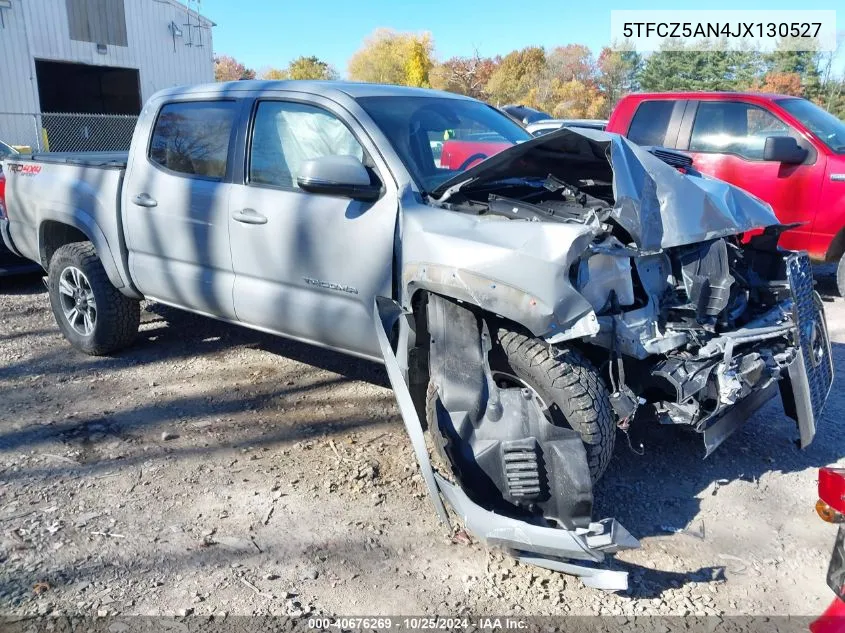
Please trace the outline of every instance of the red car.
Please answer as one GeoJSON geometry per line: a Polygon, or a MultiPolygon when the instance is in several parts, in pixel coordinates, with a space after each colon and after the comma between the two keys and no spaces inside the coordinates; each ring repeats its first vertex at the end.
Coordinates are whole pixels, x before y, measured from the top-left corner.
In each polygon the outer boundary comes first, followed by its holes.
{"type": "Polygon", "coordinates": [[[826,521],[840,524],[829,566],[827,578],[828,584],[835,594],[835,598],[823,614],[809,626],[812,633],[845,633],[845,561],[845,502],[845,470],[838,468],[820,468],[818,486],[819,501],[815,504],[819,516],[826,521]]]}
{"type": "Polygon", "coordinates": [[[780,243],[784,248],[807,251],[815,261],[838,262],[837,281],[841,295],[845,296],[845,123],[823,109],[804,99],[776,94],[713,92],[634,93],[622,99],[610,116],[607,131],[623,134],[636,144],[663,146],[689,153],[697,170],[740,187],[771,204],[782,224],[802,223],[783,234],[780,243]]]}

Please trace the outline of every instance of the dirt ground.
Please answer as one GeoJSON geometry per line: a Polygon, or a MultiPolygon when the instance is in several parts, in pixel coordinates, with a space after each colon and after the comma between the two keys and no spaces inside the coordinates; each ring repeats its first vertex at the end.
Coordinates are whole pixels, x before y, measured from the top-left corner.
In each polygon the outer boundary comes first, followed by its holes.
{"type": "MultiPolygon", "coordinates": [[[[817,469],[845,456],[845,435],[837,428],[845,415],[845,301],[830,299],[826,304],[839,374],[813,446],[803,453],[794,446],[795,428],[774,400],[705,461],[699,437],[664,428],[633,428],[633,440],[644,445],[644,456],[634,454],[620,435],[612,464],[596,492],[596,518],[614,516],[642,541],[641,549],[620,554],[613,567],[631,571],[630,591],[614,595],[586,588],[577,579],[519,564],[460,535],[453,537],[437,522],[421,481],[383,370],[379,366],[147,303],[137,345],[114,358],[89,358],[73,351],[59,335],[38,277],[0,281],[0,614],[418,614],[818,614],[832,600],[824,576],[836,530],[815,515],[817,469]]],[[[821,276],[820,289],[832,288],[829,276],[821,276]]]]}

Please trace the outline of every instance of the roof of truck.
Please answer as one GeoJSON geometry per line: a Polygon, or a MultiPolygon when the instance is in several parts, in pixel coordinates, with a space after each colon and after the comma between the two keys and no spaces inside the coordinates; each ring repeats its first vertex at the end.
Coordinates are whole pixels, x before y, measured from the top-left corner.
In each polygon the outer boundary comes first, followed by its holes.
{"type": "Polygon", "coordinates": [[[255,92],[273,90],[287,90],[327,96],[342,93],[354,99],[363,97],[384,96],[421,96],[463,99],[469,98],[457,94],[436,90],[403,86],[357,82],[304,80],[242,80],[238,81],[182,86],[162,90],[158,94],[164,96],[184,96],[196,94],[225,94],[235,92],[255,92]]]}
{"type": "Polygon", "coordinates": [[[667,99],[713,99],[737,97],[742,98],[749,98],[770,101],[781,99],[797,98],[791,95],[749,91],[669,91],[665,92],[645,92],[633,93],[626,95],[625,100],[632,100],[667,99]]]}

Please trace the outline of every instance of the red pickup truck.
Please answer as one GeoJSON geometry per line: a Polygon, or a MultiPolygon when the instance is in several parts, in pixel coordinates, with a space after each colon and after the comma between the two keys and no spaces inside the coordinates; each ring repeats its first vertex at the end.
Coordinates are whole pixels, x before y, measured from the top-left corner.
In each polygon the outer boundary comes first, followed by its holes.
{"type": "Polygon", "coordinates": [[[803,223],[781,235],[781,245],[788,249],[805,250],[817,261],[838,262],[837,281],[840,294],[845,295],[845,123],[806,99],[774,94],[719,92],[679,92],[675,93],[632,94],[622,99],[610,116],[607,131],[623,134],[639,145],[659,145],[689,153],[697,170],[740,187],[769,203],[782,223],[803,223]]]}

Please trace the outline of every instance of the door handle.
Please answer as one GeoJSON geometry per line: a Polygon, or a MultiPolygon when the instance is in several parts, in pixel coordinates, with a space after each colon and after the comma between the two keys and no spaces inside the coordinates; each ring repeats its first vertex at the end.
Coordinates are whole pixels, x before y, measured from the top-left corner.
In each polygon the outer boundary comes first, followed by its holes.
{"type": "Polygon", "coordinates": [[[142,193],[135,195],[132,201],[135,205],[148,208],[157,206],[157,201],[148,194],[146,193],[142,193]]]}
{"type": "Polygon", "coordinates": [[[232,218],[236,221],[246,224],[261,225],[267,223],[267,218],[254,210],[255,209],[246,208],[240,211],[236,211],[232,213],[232,218]]]}

